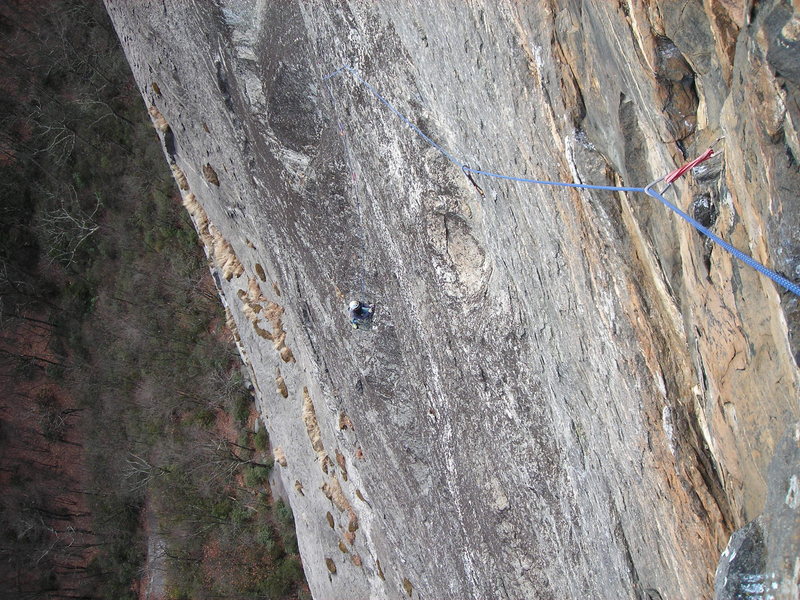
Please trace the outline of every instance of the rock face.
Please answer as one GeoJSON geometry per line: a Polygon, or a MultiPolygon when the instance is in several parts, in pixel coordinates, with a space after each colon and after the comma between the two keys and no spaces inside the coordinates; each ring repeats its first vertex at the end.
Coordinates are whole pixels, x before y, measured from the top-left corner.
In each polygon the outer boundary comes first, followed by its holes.
{"type": "MultiPolygon", "coordinates": [[[[798,421],[799,300],[737,261],[643,194],[554,188],[476,176],[484,197],[448,158],[417,135],[346,70],[324,82],[322,76],[348,64],[447,152],[475,168],[535,179],[642,186],[695,156],[721,135],[723,151],[676,185],[677,204],[725,239],[795,281],[800,277],[799,14],[796,2],[558,0],[455,3],[228,0],[105,1],[179,183],[213,264],[244,359],[249,367],[295,515],[305,570],[315,598],[710,598],[716,564],[732,532],[759,517],[768,494],[767,471],[779,439],[798,421]],[[345,304],[354,296],[377,304],[373,329],[351,330],[345,304]]],[[[796,502],[780,520],[765,520],[765,540],[777,521],[797,528],[796,502]]],[[[789,576],[785,597],[796,592],[797,579],[789,576]]]]}

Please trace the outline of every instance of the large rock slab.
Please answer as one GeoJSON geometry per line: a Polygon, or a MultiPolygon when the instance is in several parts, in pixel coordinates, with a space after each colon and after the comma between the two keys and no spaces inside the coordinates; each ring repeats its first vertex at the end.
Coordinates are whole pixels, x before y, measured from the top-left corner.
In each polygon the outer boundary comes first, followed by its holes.
{"type": "Polygon", "coordinates": [[[767,469],[786,424],[798,421],[797,299],[734,260],[643,194],[554,188],[480,177],[481,197],[456,163],[528,178],[640,186],[666,173],[724,134],[724,152],[676,185],[677,202],[734,244],[794,279],[798,277],[796,68],[797,10],[785,2],[759,2],[746,13],[730,2],[610,2],[598,0],[516,3],[270,2],[263,0],[106,2],[147,105],[157,108],[166,151],[210,258],[255,387],[297,523],[300,547],[311,590],[317,598],[707,598],[713,595],[715,566],[732,532],[761,515],[768,494],[767,469]],[[349,72],[322,78],[348,64],[455,159],[455,163],[417,135],[349,72]],[[355,332],[347,321],[346,302],[359,296],[378,305],[373,329],[355,332]]]}

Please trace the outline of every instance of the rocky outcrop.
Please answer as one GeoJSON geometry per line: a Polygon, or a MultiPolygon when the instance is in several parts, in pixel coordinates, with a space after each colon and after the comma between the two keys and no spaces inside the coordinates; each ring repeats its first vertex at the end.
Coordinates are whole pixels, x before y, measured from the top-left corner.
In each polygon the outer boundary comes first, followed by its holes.
{"type": "MultiPolygon", "coordinates": [[[[322,77],[348,64],[438,145],[474,168],[529,178],[639,187],[665,174],[723,137],[715,156],[673,186],[675,203],[720,236],[796,282],[800,276],[800,186],[797,88],[800,81],[800,8],[785,1],[562,0],[450,4],[374,2],[264,2],[253,0],[141,3],[106,2],[178,182],[205,243],[257,389],[295,516],[304,566],[313,594],[321,598],[711,598],[716,566],[732,532],[760,518],[765,545],[782,558],[792,553],[781,527],[796,528],[790,475],[768,476],[779,442],[798,420],[799,300],[735,259],[643,194],[544,187],[477,175],[472,178],[412,130],[346,70],[324,82],[322,77]],[[377,304],[372,330],[351,330],[344,308],[353,296],[377,304]],[[774,519],[764,507],[774,493],[790,500],[774,519]]],[[[796,594],[793,566],[782,559],[772,580],[796,594]]]]}

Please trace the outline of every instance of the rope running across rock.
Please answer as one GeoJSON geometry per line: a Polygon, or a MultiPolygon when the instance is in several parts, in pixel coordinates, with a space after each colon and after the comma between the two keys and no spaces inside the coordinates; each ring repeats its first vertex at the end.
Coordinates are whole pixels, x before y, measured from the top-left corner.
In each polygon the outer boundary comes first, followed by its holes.
{"type": "MultiPolygon", "coordinates": [[[[671,184],[686,172],[714,155],[713,149],[709,148],[699,157],[644,187],[607,186],[576,183],[559,182],[512,176],[473,168],[456,158],[422,131],[371,85],[361,77],[353,67],[345,65],[326,75],[322,79],[330,95],[335,109],[336,105],[332,91],[327,82],[334,77],[349,72],[356,81],[364,87],[422,139],[438,151],[452,163],[461,169],[482,196],[483,192],[470,174],[492,178],[525,183],[571,188],[643,193],[659,201],[701,233],[735,257],[800,298],[800,286],[790,281],[726,242],[676,206],[664,198],[663,194],[669,186],[660,192],[654,189],[655,185],[664,180],[671,184]]],[[[345,146],[348,157],[348,165],[353,173],[349,155],[349,148],[345,146]]],[[[363,256],[363,231],[361,237],[363,256]]]]}

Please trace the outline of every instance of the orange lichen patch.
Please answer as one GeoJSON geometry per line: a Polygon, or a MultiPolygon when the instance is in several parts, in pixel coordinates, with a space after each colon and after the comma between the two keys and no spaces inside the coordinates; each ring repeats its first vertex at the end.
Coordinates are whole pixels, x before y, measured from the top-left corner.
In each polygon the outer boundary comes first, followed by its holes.
{"type": "Polygon", "coordinates": [[[307,387],[303,387],[303,396],[302,419],[305,425],[307,433],[313,449],[320,457],[324,452],[324,446],[321,437],[321,433],[312,400],[308,391],[307,387]]]}
{"type": "Polygon", "coordinates": [[[344,542],[340,540],[338,543],[338,547],[341,552],[346,554],[349,553],[349,550],[344,542]]]}
{"type": "Polygon", "coordinates": [[[207,249],[210,254],[213,243],[213,239],[209,232],[209,220],[207,214],[203,208],[199,203],[193,193],[184,194],[183,200],[183,204],[192,218],[201,240],[203,244],[207,249]]]}
{"type": "Polygon", "coordinates": [[[301,482],[298,480],[296,480],[294,486],[297,492],[302,496],[304,496],[303,486],[301,482]]]}
{"type": "Polygon", "coordinates": [[[350,513],[352,511],[352,507],[343,492],[337,477],[332,477],[329,481],[324,484],[321,489],[326,497],[342,512],[346,512],[350,513]]]}
{"type": "Polygon", "coordinates": [[[226,326],[230,331],[235,342],[241,342],[237,326],[232,314],[229,308],[225,307],[226,326]]]}
{"type": "MultiPolygon", "coordinates": [[[[207,214],[196,198],[194,194],[188,193],[183,198],[183,204],[193,219],[201,240],[206,248],[208,254],[222,273],[223,277],[228,281],[243,274],[244,268],[235,253],[232,246],[222,235],[219,230],[210,223],[207,214]]],[[[176,165],[172,165],[173,171],[182,189],[188,190],[188,182],[185,188],[181,185],[178,172],[185,182],[185,177],[176,165]]]]}
{"type": "Polygon", "coordinates": [[[192,218],[196,220],[201,213],[204,215],[206,214],[204,210],[197,200],[195,195],[192,193],[188,193],[183,196],[182,201],[183,206],[186,208],[192,218]]]}
{"type": "Polygon", "coordinates": [[[336,458],[336,462],[341,470],[344,481],[348,481],[348,476],[345,457],[337,448],[335,451],[336,458]]]}
{"type": "Polygon", "coordinates": [[[253,323],[257,322],[258,318],[257,314],[261,308],[259,306],[253,307],[249,305],[245,305],[243,308],[243,312],[246,317],[253,323]]]}
{"type": "Polygon", "coordinates": [[[363,451],[361,447],[357,447],[355,454],[355,458],[360,460],[364,460],[364,455],[363,451]]]}
{"type": "Polygon", "coordinates": [[[274,459],[280,466],[285,467],[287,466],[287,461],[286,456],[284,452],[281,447],[278,447],[273,450],[274,459]]]}
{"type": "Polygon", "coordinates": [[[223,277],[229,282],[233,277],[238,277],[242,275],[244,271],[244,267],[236,255],[230,243],[225,239],[217,228],[209,224],[209,231],[213,241],[212,252],[215,263],[222,273],[223,277]]]}
{"type": "Polygon", "coordinates": [[[357,531],[359,527],[359,521],[358,517],[355,512],[351,507],[349,511],[348,532],[353,532],[357,531]]]}
{"type": "MultiPolygon", "coordinates": [[[[160,89],[160,88],[156,82],[152,82],[151,86],[153,91],[158,97],[162,97],[162,93],[160,89]]],[[[150,108],[154,108],[156,107],[152,107],[150,108]]]]}
{"type": "Polygon", "coordinates": [[[252,303],[257,303],[266,302],[267,298],[263,294],[257,281],[255,278],[249,277],[248,282],[247,299],[252,303]]]}
{"type": "Polygon", "coordinates": [[[265,312],[265,317],[272,322],[273,326],[277,329],[282,329],[282,321],[281,316],[283,315],[284,311],[283,307],[274,302],[270,301],[267,306],[265,312]]]}
{"type": "Polygon", "coordinates": [[[170,166],[174,177],[180,189],[186,191],[190,189],[187,178],[182,170],[178,165],[173,163],[170,166]]]}
{"type": "MultiPolygon", "coordinates": [[[[244,305],[243,312],[250,322],[259,336],[273,342],[273,347],[285,363],[296,362],[293,353],[285,342],[287,334],[283,327],[282,315],[284,314],[284,308],[278,304],[267,299],[263,293],[257,280],[252,277],[248,277],[247,291],[241,289],[237,291],[237,296],[244,305]],[[261,318],[271,323],[272,332],[261,326],[261,318]]],[[[279,382],[278,389],[281,395],[288,398],[288,392],[281,391],[281,386],[279,382]]]]}
{"type": "Polygon", "coordinates": [[[354,554],[352,555],[351,556],[351,561],[355,566],[360,567],[362,566],[362,560],[359,554],[354,554]]]}
{"type": "Polygon", "coordinates": [[[332,515],[330,511],[326,512],[326,519],[331,529],[334,529],[335,525],[335,523],[333,515],[332,515]]]}
{"type": "Polygon", "coordinates": [[[164,133],[169,129],[169,125],[162,113],[154,106],[152,105],[147,109],[150,115],[153,122],[154,127],[158,130],[164,133]]]}
{"type": "Polygon", "coordinates": [[[284,310],[281,306],[274,302],[269,301],[264,310],[264,316],[272,325],[273,329],[272,338],[274,347],[284,362],[294,362],[295,360],[292,351],[286,345],[286,332],[283,328],[282,317],[284,310]]]}
{"type": "Polygon", "coordinates": [[[342,411],[339,416],[339,421],[338,425],[340,430],[354,429],[353,425],[349,417],[342,411]]]}
{"type": "Polygon", "coordinates": [[[286,363],[295,362],[295,359],[291,349],[284,345],[280,350],[279,355],[280,353],[281,360],[286,363]]]}
{"type": "Polygon", "coordinates": [[[281,297],[281,293],[278,285],[276,284],[278,283],[273,282],[272,284],[273,290],[277,296],[281,297]]]}
{"type": "Polygon", "coordinates": [[[321,459],[321,469],[326,475],[329,474],[329,470],[332,470],[333,466],[333,462],[327,454],[321,459]]]}
{"type": "Polygon", "coordinates": [[[278,394],[285,398],[288,398],[288,389],[284,379],[281,374],[279,369],[276,369],[276,376],[275,380],[276,384],[276,390],[278,394]]]}
{"type": "Polygon", "coordinates": [[[343,533],[343,536],[348,543],[352,546],[354,546],[355,542],[356,536],[354,532],[348,532],[350,531],[343,533]]]}
{"type": "Polygon", "coordinates": [[[256,321],[253,325],[254,329],[259,336],[265,339],[272,341],[273,337],[269,332],[262,328],[260,326],[256,321]]]}

